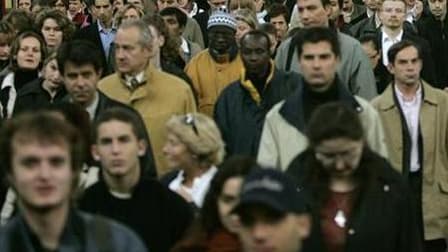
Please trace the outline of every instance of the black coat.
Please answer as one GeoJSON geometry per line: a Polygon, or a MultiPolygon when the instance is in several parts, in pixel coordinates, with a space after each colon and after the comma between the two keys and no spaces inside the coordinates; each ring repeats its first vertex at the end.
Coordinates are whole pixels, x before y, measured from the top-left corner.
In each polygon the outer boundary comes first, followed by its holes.
{"type": "MultiPolygon", "coordinates": [[[[422,252],[422,238],[417,225],[416,211],[412,203],[410,190],[401,175],[392,168],[388,161],[366,148],[363,152],[361,162],[358,167],[370,167],[369,182],[360,193],[352,211],[352,216],[348,221],[346,246],[345,252],[422,252]]],[[[314,157],[314,151],[308,150],[296,157],[289,166],[286,173],[292,176],[296,182],[299,189],[304,190],[313,216],[313,225],[311,235],[304,243],[303,252],[317,252],[326,251],[321,233],[319,215],[320,209],[316,209],[315,191],[308,178],[311,170],[317,168],[313,165],[317,162],[314,157]]]]}
{"type": "Polygon", "coordinates": [[[222,91],[215,105],[214,118],[221,132],[223,139],[226,144],[226,152],[227,156],[238,154],[251,156],[255,157],[257,154],[262,131],[266,115],[271,108],[277,103],[284,99],[294,91],[300,82],[300,75],[292,72],[287,73],[281,70],[275,69],[273,77],[261,96],[261,102],[258,106],[247,89],[242,85],[240,80],[231,84],[222,91]]]}
{"type": "Polygon", "coordinates": [[[186,229],[189,225],[193,217],[190,207],[182,198],[155,180],[147,179],[141,179],[133,190],[131,199],[125,200],[121,200],[113,196],[103,181],[98,182],[86,190],[80,202],[80,209],[88,212],[105,216],[125,224],[136,232],[145,243],[150,251],[161,252],[167,252],[183,235],[186,229]]]}
{"type": "Polygon", "coordinates": [[[444,87],[448,86],[448,21],[447,17],[443,22],[435,19],[432,14],[427,17],[420,20],[417,24],[417,28],[420,36],[427,40],[432,50],[431,52],[435,65],[436,76],[437,78],[435,86],[440,87],[444,87]]]}
{"type": "Polygon", "coordinates": [[[65,97],[67,93],[64,87],[61,87],[53,98],[50,95],[42,86],[44,80],[41,78],[39,78],[27,84],[18,92],[14,109],[13,115],[16,115],[22,112],[27,111],[34,111],[46,108],[51,104],[59,102],[65,97]]]}

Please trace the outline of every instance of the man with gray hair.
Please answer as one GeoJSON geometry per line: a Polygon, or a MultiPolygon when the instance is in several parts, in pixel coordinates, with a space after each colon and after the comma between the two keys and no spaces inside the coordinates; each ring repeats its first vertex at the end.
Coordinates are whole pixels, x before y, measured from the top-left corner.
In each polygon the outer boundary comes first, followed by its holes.
{"type": "Polygon", "coordinates": [[[151,48],[153,39],[147,25],[139,20],[123,23],[119,28],[115,40],[115,53],[116,73],[115,73],[104,78],[100,81],[98,86],[100,90],[110,97],[116,100],[129,105],[139,112],[143,118],[147,130],[154,136],[151,140],[157,168],[157,174],[161,176],[168,172],[163,157],[162,148],[166,137],[165,122],[174,114],[184,114],[196,111],[196,106],[192,91],[186,82],[180,79],[157,69],[149,63],[151,48]]]}

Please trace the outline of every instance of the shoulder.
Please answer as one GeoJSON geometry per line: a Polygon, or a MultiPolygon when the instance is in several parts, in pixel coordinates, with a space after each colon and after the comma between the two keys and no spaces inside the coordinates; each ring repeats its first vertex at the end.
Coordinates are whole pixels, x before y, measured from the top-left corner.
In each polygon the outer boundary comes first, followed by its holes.
{"type": "Polygon", "coordinates": [[[113,73],[101,79],[98,83],[98,87],[104,87],[106,85],[110,85],[114,83],[119,83],[120,79],[119,78],[118,73],[113,73]]]}
{"type": "Polygon", "coordinates": [[[187,82],[175,75],[165,72],[161,71],[157,69],[153,69],[150,75],[149,74],[150,78],[149,82],[153,84],[155,84],[161,88],[167,89],[173,91],[177,91],[181,90],[186,91],[191,91],[190,87],[187,82]]]}
{"type": "Polygon", "coordinates": [[[198,64],[205,60],[210,60],[211,58],[210,53],[209,55],[208,49],[205,49],[201,51],[192,58],[187,65],[186,68],[188,68],[194,65],[197,65],[198,67],[198,64]]]}
{"type": "Polygon", "coordinates": [[[42,84],[43,80],[42,78],[38,78],[38,79],[32,81],[24,85],[17,94],[18,97],[28,95],[34,93],[39,93],[40,89],[40,85],[42,84]]]}
{"type": "Polygon", "coordinates": [[[179,170],[176,170],[169,172],[161,177],[160,179],[160,183],[168,187],[169,184],[178,176],[179,172],[179,170]]]}

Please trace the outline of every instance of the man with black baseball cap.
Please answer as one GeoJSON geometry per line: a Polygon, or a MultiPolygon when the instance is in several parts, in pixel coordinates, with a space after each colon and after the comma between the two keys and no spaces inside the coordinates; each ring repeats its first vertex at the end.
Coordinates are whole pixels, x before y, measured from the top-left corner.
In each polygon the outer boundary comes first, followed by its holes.
{"type": "Polygon", "coordinates": [[[309,236],[311,225],[311,218],[307,211],[305,200],[303,192],[297,190],[292,180],[284,174],[273,169],[260,169],[252,172],[247,176],[243,184],[240,195],[240,201],[233,211],[240,217],[242,227],[239,235],[245,251],[248,252],[265,251],[288,252],[298,252],[301,250],[302,240],[309,236]]]}

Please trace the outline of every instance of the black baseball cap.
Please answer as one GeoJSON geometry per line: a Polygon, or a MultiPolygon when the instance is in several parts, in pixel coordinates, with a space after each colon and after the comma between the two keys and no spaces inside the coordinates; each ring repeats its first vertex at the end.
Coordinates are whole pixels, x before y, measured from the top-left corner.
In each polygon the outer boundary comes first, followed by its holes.
{"type": "Polygon", "coordinates": [[[264,169],[257,169],[248,174],[244,181],[241,189],[239,202],[232,212],[239,213],[247,206],[252,205],[261,205],[269,208],[281,213],[296,213],[298,214],[307,213],[307,205],[305,199],[304,192],[296,188],[295,184],[291,178],[285,174],[275,169],[264,169]]]}

